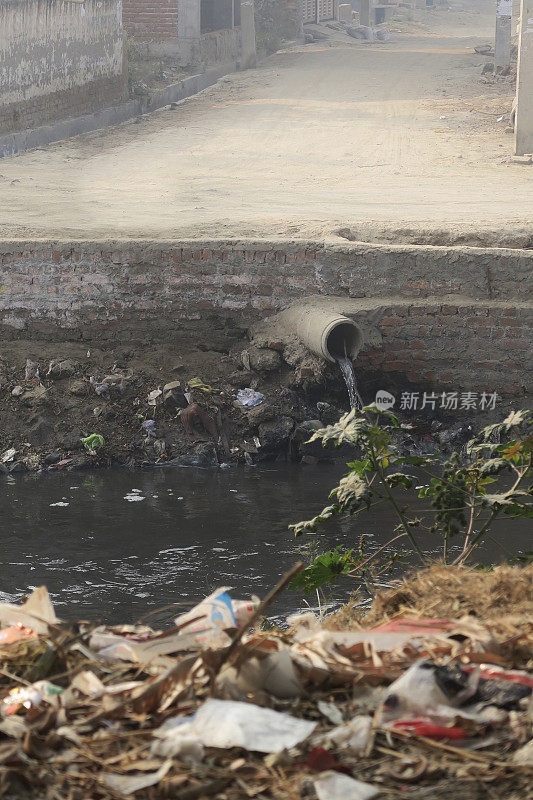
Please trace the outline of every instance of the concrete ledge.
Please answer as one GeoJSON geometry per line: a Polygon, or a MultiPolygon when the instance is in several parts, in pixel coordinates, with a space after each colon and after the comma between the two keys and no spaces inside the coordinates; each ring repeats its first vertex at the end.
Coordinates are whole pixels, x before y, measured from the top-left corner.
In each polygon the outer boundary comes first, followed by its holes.
{"type": "Polygon", "coordinates": [[[143,114],[149,113],[175,102],[179,102],[200,92],[217,82],[219,78],[237,70],[237,62],[229,62],[211,68],[200,74],[191,76],[179,82],[156,91],[147,99],[136,99],[89,114],[74,118],[70,118],[29,130],[6,134],[0,134],[0,158],[9,156],[76,136],[116,125],[143,114]]]}

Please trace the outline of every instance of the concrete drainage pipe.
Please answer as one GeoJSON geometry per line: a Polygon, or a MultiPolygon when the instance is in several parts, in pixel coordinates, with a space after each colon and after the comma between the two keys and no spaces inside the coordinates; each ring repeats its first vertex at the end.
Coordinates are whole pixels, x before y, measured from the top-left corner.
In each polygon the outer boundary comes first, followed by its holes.
{"type": "Polygon", "coordinates": [[[317,305],[310,305],[294,306],[286,310],[283,314],[286,326],[295,332],[302,342],[315,354],[321,356],[331,362],[335,362],[337,357],[347,356],[353,361],[356,357],[362,344],[362,337],[360,331],[352,320],[340,313],[317,305]]]}

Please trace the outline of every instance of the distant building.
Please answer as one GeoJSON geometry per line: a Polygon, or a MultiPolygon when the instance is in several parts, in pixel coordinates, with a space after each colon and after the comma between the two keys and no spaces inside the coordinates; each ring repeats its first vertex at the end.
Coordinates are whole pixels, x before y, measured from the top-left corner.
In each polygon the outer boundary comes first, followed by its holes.
{"type": "Polygon", "coordinates": [[[211,64],[234,61],[238,59],[240,54],[240,30],[241,0],[123,0],[123,22],[126,33],[139,41],[147,42],[151,55],[167,55],[177,57],[182,65],[211,64]]]}
{"type": "Polygon", "coordinates": [[[336,16],[336,8],[338,5],[338,0],[301,0],[303,17],[303,23],[313,23],[328,20],[333,20],[336,16]]]}

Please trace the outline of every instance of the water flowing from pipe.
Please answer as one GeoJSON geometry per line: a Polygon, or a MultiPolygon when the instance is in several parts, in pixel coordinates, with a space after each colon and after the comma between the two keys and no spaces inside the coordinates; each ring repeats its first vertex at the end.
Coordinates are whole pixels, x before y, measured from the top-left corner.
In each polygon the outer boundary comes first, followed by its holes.
{"type": "Polygon", "coordinates": [[[363,408],[363,402],[358,390],[355,374],[352,361],[348,357],[336,356],[336,360],[343,376],[348,392],[351,408],[363,408]]]}

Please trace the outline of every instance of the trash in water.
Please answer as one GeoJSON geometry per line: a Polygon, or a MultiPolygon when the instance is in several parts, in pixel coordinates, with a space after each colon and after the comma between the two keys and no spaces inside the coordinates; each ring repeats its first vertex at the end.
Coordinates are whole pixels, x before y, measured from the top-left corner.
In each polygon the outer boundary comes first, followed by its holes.
{"type": "Polygon", "coordinates": [[[105,445],[105,441],[103,436],[99,434],[92,434],[80,440],[84,446],[86,451],[91,455],[96,455],[96,451],[100,449],[105,445]]]}
{"type": "Polygon", "coordinates": [[[146,499],[140,492],[140,490],[134,489],[122,498],[130,502],[135,502],[142,501],[146,499]]]}
{"type": "Polygon", "coordinates": [[[58,501],[54,503],[50,503],[50,507],[67,507],[69,506],[69,502],[62,501],[58,501]]]}
{"type": "Polygon", "coordinates": [[[237,395],[237,399],[242,405],[246,407],[251,408],[255,407],[262,403],[264,399],[264,395],[250,388],[245,388],[238,391],[237,395]]]}

